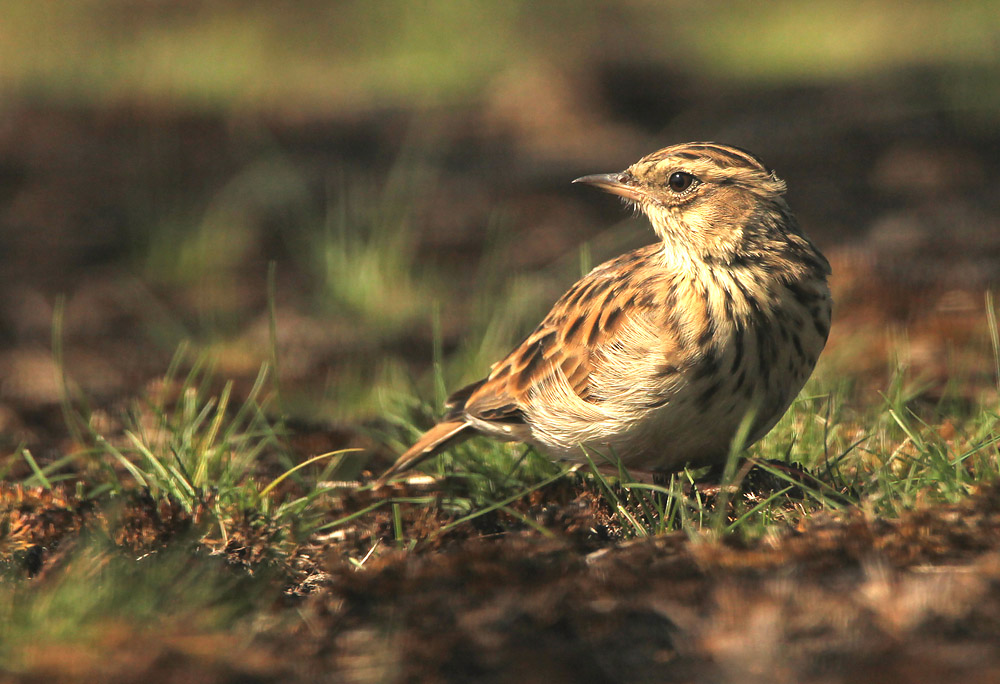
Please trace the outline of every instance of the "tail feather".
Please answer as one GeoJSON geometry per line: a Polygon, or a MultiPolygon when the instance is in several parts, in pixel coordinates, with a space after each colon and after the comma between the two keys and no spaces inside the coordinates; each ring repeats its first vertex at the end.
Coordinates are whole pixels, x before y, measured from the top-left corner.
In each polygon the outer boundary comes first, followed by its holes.
{"type": "Polygon", "coordinates": [[[377,480],[378,485],[384,484],[390,477],[415,467],[427,459],[432,457],[447,447],[471,437],[473,429],[466,421],[445,421],[434,426],[426,432],[406,451],[377,480]]]}

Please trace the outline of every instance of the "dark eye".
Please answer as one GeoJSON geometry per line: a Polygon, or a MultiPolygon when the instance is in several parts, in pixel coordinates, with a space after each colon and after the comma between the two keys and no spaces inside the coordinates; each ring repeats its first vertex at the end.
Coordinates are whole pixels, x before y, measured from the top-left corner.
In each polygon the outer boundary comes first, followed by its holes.
{"type": "Polygon", "coordinates": [[[692,186],[696,180],[695,177],[690,174],[683,172],[673,172],[668,179],[668,185],[671,190],[676,193],[684,192],[692,186]]]}

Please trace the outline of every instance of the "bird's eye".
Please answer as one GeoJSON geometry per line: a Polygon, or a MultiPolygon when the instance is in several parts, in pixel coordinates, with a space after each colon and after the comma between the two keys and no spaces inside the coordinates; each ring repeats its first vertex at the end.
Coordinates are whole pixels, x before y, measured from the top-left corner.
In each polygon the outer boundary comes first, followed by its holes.
{"type": "Polygon", "coordinates": [[[681,193],[689,189],[696,181],[695,177],[688,173],[678,171],[671,174],[668,180],[668,186],[670,190],[676,193],[681,193]]]}

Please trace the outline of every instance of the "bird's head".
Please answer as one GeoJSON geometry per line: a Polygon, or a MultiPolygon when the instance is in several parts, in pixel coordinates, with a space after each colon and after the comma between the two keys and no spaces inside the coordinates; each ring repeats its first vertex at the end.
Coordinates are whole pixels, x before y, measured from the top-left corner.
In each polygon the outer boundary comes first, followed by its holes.
{"type": "Polygon", "coordinates": [[[589,184],[622,197],[646,215],[660,238],[664,241],[666,250],[682,257],[729,263],[775,247],[791,233],[799,234],[783,197],[786,185],[753,154],[739,148],[711,143],[689,143],[665,148],[642,158],[622,172],[584,176],[573,181],[589,184]]]}

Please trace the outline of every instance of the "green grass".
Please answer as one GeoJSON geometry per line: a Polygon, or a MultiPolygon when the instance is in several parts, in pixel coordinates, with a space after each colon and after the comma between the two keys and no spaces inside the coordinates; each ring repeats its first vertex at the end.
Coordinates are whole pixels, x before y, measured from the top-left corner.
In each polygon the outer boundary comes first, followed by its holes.
{"type": "Polygon", "coordinates": [[[578,3],[565,0],[541,4],[509,0],[460,4],[438,0],[421,3],[281,3],[280,8],[232,3],[203,3],[180,13],[169,2],[121,3],[81,0],[60,3],[58,12],[44,4],[4,0],[0,5],[4,23],[0,37],[0,87],[9,92],[58,101],[104,104],[119,102],[179,102],[190,108],[227,111],[249,108],[301,112],[351,111],[360,108],[403,106],[411,108],[472,101],[487,92],[493,79],[511,66],[551,63],[566,71],[586,62],[595,45],[622,58],[658,62],[689,73],[714,77],[787,81],[849,77],[934,63],[966,68],[996,63],[994,37],[1000,20],[995,1],[886,3],[872,0],[761,3],[742,1],[693,7],[643,1],[578,3]]]}
{"type": "Polygon", "coordinates": [[[97,652],[127,645],[134,649],[145,640],[160,642],[174,638],[193,638],[214,633],[243,634],[235,643],[247,642],[253,633],[253,616],[266,608],[274,593],[269,576],[262,572],[255,576],[232,570],[221,557],[212,557],[182,540],[138,558],[98,535],[78,540],[68,559],[41,579],[28,580],[9,570],[0,588],[0,665],[6,672],[58,670],[63,660],[79,669],[84,663],[74,662],[77,652],[97,652]]]}
{"type": "MultiPolygon", "coordinates": [[[[866,401],[854,383],[828,376],[823,367],[772,432],[745,453],[773,476],[766,486],[747,484],[748,471],[737,443],[719,487],[705,487],[698,472],[681,471],[662,484],[636,483],[623,467],[614,476],[589,465],[554,464],[524,446],[476,439],[451,449],[425,466],[440,482],[429,489],[400,488],[376,493],[368,487],[338,484],[342,454],[297,455],[287,446],[285,428],[269,409],[276,393],[266,367],[238,399],[234,383],[216,380],[208,358],[181,350],[159,384],[114,417],[102,416],[67,389],[66,412],[80,449],[44,466],[24,449],[19,454],[32,472],[18,484],[66,494],[84,518],[80,531],[49,532],[41,579],[24,578],[25,546],[8,526],[0,533],[0,565],[8,576],[0,591],[0,665],[12,671],[30,671],[44,655],[31,646],[41,641],[91,653],[108,647],[108,634],[158,635],[182,633],[235,635],[246,645],[254,636],[256,621],[301,574],[296,564],[325,547],[328,560],[359,568],[386,553],[424,552],[445,541],[485,535],[522,533],[556,538],[573,533],[600,544],[679,532],[695,540],[734,538],[747,542],[784,533],[817,515],[857,510],[889,520],[917,507],[960,501],[976,488],[1000,478],[1000,409],[992,392],[970,405],[945,398],[929,406],[922,386],[900,369],[884,391],[866,401]],[[585,527],[571,531],[572,512],[590,500],[585,527]],[[815,479],[801,480],[775,464],[801,464],[815,479]]],[[[413,404],[388,427],[394,447],[402,447],[420,431],[408,415],[429,410],[413,404]]],[[[988,331],[996,350],[1000,345],[991,302],[988,331]]],[[[591,453],[594,466],[604,458],[591,453]]]]}
{"type": "Polygon", "coordinates": [[[367,178],[331,179],[328,183],[325,218],[320,229],[307,231],[302,239],[303,253],[301,257],[319,284],[318,298],[321,306],[332,312],[349,317],[375,332],[383,331],[392,332],[429,318],[435,294],[441,290],[432,273],[420,267],[416,244],[417,234],[412,223],[426,197],[434,188],[436,172],[432,164],[415,164],[405,152],[395,163],[393,171],[384,179],[367,178]]]}
{"type": "MultiPolygon", "coordinates": [[[[825,380],[823,367],[774,429],[762,441],[745,451],[736,443],[718,493],[704,494],[696,482],[703,472],[681,471],[662,484],[637,483],[619,462],[617,476],[604,475],[595,465],[616,460],[600,454],[587,454],[588,463],[565,476],[585,480],[598,490],[617,520],[622,538],[640,537],[682,530],[692,534],[736,534],[749,540],[792,527],[816,513],[858,507],[872,515],[893,518],[920,505],[958,502],[978,487],[1000,478],[1000,411],[995,394],[970,407],[953,401],[947,393],[932,407],[923,402],[924,386],[911,380],[903,367],[896,366],[892,380],[883,392],[865,399],[849,380],[825,380]],[[744,483],[749,467],[736,465],[745,455],[771,476],[770,487],[759,492],[744,483]],[[803,479],[777,465],[799,466],[816,478],[803,479]]],[[[450,510],[469,515],[496,510],[495,501],[521,489],[526,491],[557,473],[556,467],[529,449],[476,438],[450,450],[425,467],[438,476],[450,476],[463,482],[464,495],[445,501],[450,510]]],[[[401,420],[397,451],[405,447],[420,431],[407,420],[401,420]]],[[[989,329],[997,360],[1000,352],[992,302],[988,300],[989,329]]],[[[434,411],[423,409],[423,422],[434,411]]]]}
{"type": "MultiPolygon", "coordinates": [[[[821,363],[815,377],[772,431],[757,444],[745,451],[737,438],[718,494],[704,495],[694,483],[703,473],[683,470],[661,485],[636,482],[619,462],[617,476],[609,477],[595,466],[603,462],[617,463],[612,455],[586,454],[587,464],[572,477],[585,477],[597,488],[616,517],[623,537],[639,537],[681,530],[691,533],[735,534],[751,540],[786,529],[819,512],[858,507],[872,515],[893,519],[918,506],[961,501],[976,488],[1000,479],[1000,343],[993,297],[986,297],[987,332],[993,348],[993,362],[998,392],[985,394],[977,403],[958,402],[951,393],[963,387],[957,377],[933,406],[922,399],[927,387],[891,358],[892,378],[883,392],[864,397],[850,378],[834,380],[821,363]],[[772,476],[771,489],[760,491],[741,487],[749,466],[736,467],[744,455],[772,476]],[[777,464],[798,465],[816,478],[804,481],[777,464]]],[[[453,474],[458,463],[469,488],[481,497],[464,505],[471,510],[488,505],[488,500],[535,484],[555,472],[532,450],[477,438],[447,452],[428,467],[439,476],[453,474]],[[514,488],[497,490],[497,481],[514,488]]],[[[396,445],[401,449],[420,432],[407,423],[404,437],[396,445]]]]}
{"type": "Polygon", "coordinates": [[[168,371],[152,393],[131,402],[121,415],[109,418],[93,414],[67,391],[63,410],[81,449],[40,469],[28,451],[20,453],[31,464],[32,474],[20,484],[49,488],[70,480],[83,500],[96,502],[119,500],[136,490],[179,507],[185,514],[210,520],[199,541],[215,549],[226,548],[236,527],[251,525],[236,531],[264,545],[269,554],[280,559],[324,521],[324,497],[331,489],[318,484],[336,479],[347,450],[315,455],[298,461],[286,445],[284,424],[270,412],[275,393],[266,364],[240,402],[233,400],[233,382],[217,383],[207,354],[191,354],[181,346],[168,371]],[[109,435],[101,427],[101,423],[111,422],[116,429],[109,435]]]}
{"type": "MultiPolygon", "coordinates": [[[[681,471],[661,485],[636,482],[624,468],[613,478],[593,467],[602,460],[596,454],[582,473],[596,484],[618,520],[624,538],[648,536],[681,530],[691,533],[736,534],[749,540],[786,529],[821,511],[838,511],[855,506],[881,517],[893,518],[920,505],[957,502],[978,487],[1000,478],[1000,411],[985,406],[966,417],[911,409],[902,383],[895,383],[883,403],[853,417],[846,406],[847,394],[843,389],[821,392],[813,383],[772,432],[745,454],[737,448],[733,456],[748,456],[773,477],[773,485],[764,491],[740,489],[747,470],[735,467],[735,457],[722,480],[721,492],[705,495],[694,484],[701,472],[681,471]],[[804,481],[775,466],[779,463],[799,465],[817,478],[804,481]],[[954,437],[943,436],[942,424],[954,425],[954,437]]],[[[477,478],[520,480],[519,488],[538,481],[539,472],[515,471],[510,466],[512,449],[472,441],[431,467],[439,474],[450,473],[455,461],[479,464],[464,475],[480,493],[491,490],[477,478]],[[481,464],[494,463],[494,471],[481,464]],[[495,469],[501,460],[506,466],[495,469]]]]}

